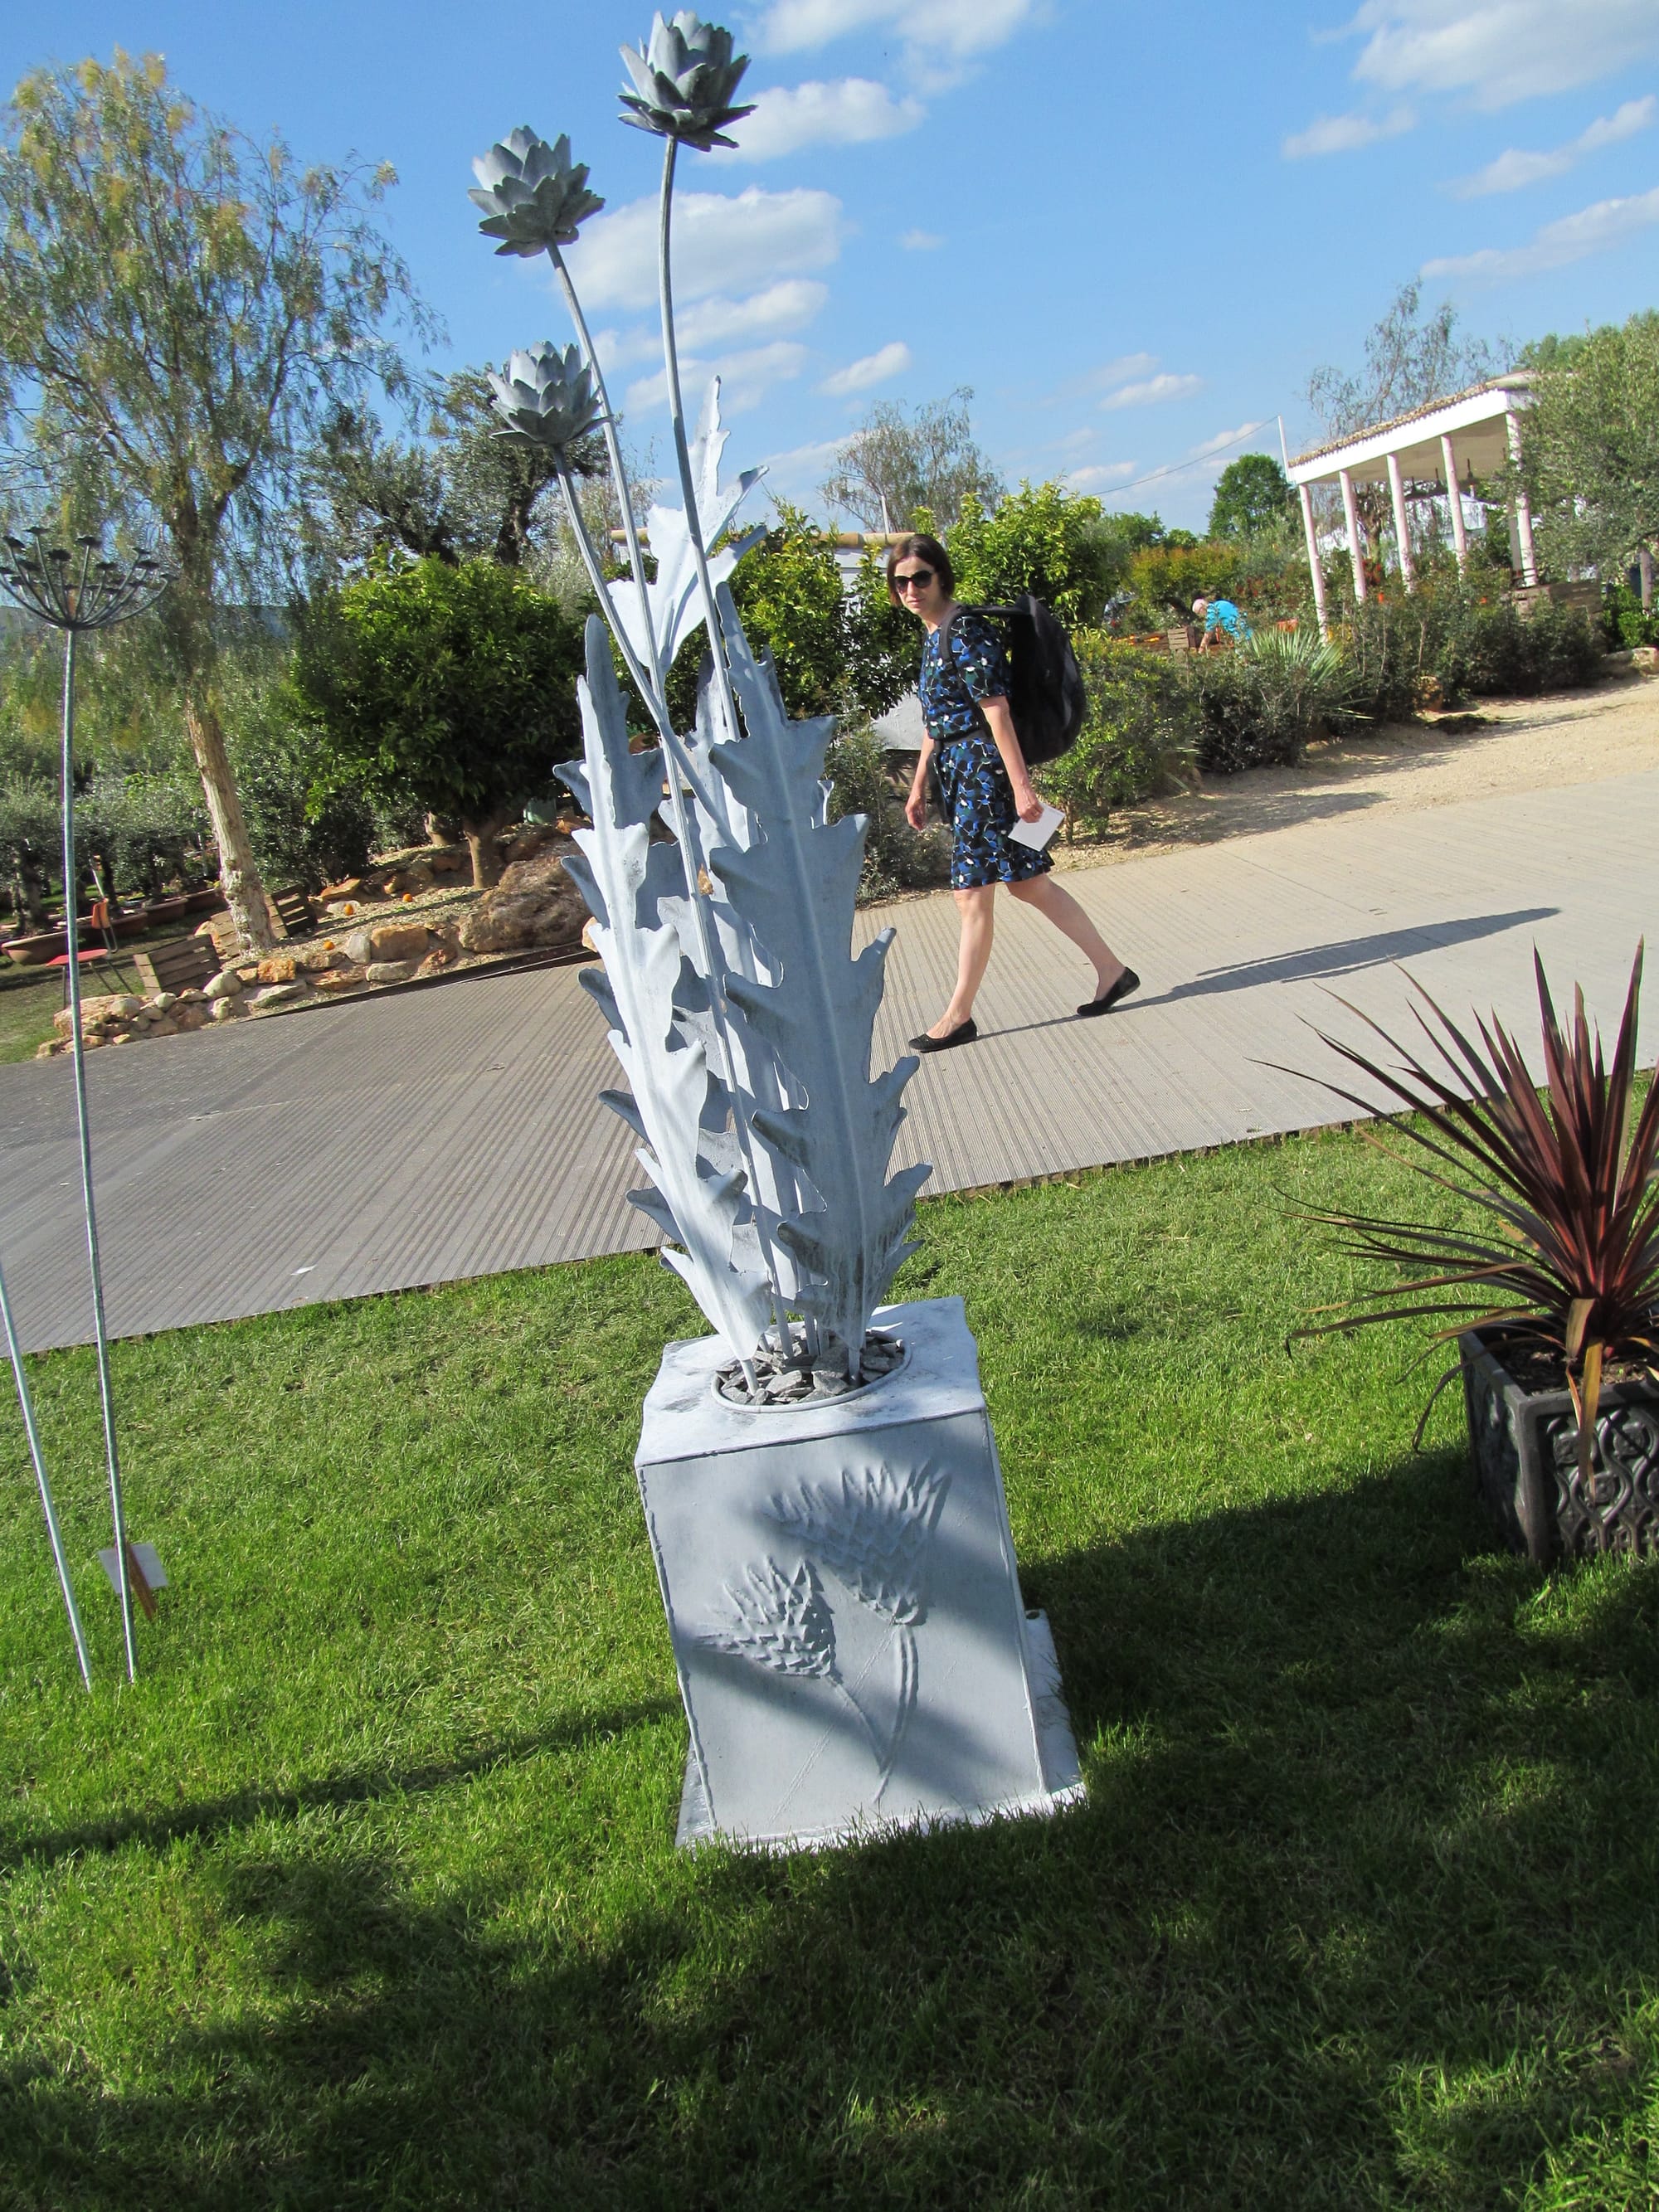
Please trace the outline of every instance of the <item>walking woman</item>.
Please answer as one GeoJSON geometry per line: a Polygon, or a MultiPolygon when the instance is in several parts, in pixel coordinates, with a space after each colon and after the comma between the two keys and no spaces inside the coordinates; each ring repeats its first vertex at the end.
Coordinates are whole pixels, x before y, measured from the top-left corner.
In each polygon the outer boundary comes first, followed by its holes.
{"type": "Polygon", "coordinates": [[[1012,838],[1016,821],[1035,821],[1042,813],[1008,708],[1008,664],[995,631],[982,617],[955,609],[952,566],[945,548],[930,535],[905,536],[890,552],[886,573],[890,599],[915,615],[927,629],[919,686],[927,732],[905,812],[914,829],[925,827],[927,769],[934,767],[954,838],[951,881],[961,921],[957,988],[943,1014],[927,1032],[909,1040],[913,1049],[929,1054],[969,1042],[979,1034],[971,1012],[992,951],[997,884],[1050,921],[1093,963],[1096,992],[1076,1009],[1080,1017],[1102,1016],[1139,986],[1139,977],[1109,948],[1079,902],[1051,878],[1052,856],[1012,838]],[[940,652],[948,625],[949,659],[940,652]]]}

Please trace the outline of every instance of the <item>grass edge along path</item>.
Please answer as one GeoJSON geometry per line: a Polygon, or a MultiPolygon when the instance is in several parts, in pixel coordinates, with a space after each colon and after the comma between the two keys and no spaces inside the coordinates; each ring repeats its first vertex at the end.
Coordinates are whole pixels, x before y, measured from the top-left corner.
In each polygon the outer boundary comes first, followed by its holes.
{"type": "Polygon", "coordinates": [[[1291,1212],[1305,1203],[1398,1212],[1418,1189],[1355,1133],[1334,1133],[927,1206],[900,1295],[963,1294],[979,1342],[1028,1600],[1049,1610],[1091,1796],[1071,1814],[779,1863],[672,1849],[684,1732],[630,1464],[641,1399],[665,1340],[701,1326],[677,1279],[632,1255],[178,1333],[115,1347],[133,1526],[172,1572],[136,1692],[115,1687],[115,1603],[90,1559],[105,1536],[90,1355],[52,1353],[30,1363],[100,1680],[80,1692],[15,1414],[0,1419],[0,2207],[673,2206],[1578,2207],[1649,2204],[1659,2188],[1659,1579],[1651,1563],[1605,1562],[1548,1577],[1499,1553],[1471,1492],[1453,1392],[1413,1458],[1410,1432],[1437,1368],[1397,1329],[1285,1348],[1287,1329],[1352,1279],[1291,1212]]]}

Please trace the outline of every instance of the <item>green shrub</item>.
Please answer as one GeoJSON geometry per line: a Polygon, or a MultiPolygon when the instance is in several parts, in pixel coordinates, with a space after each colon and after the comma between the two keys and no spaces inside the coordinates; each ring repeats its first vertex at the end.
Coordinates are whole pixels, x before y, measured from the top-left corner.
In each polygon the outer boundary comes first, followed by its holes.
{"type": "Polygon", "coordinates": [[[963,500],[958,519],[944,536],[957,578],[956,597],[963,603],[1006,604],[1027,591],[1044,600],[1069,629],[1099,617],[1119,568],[1101,503],[1092,497],[1071,494],[1052,481],[1035,487],[1027,480],[988,513],[971,493],[963,500]]]}
{"type": "Polygon", "coordinates": [[[921,833],[912,830],[903,811],[905,790],[872,731],[866,725],[852,726],[829,745],[824,770],[830,789],[828,814],[833,822],[852,813],[864,813],[869,823],[859,896],[860,903],[890,896],[896,891],[933,886],[948,880],[951,847],[950,834],[935,825],[921,833]]]}
{"type": "Polygon", "coordinates": [[[1604,589],[1601,619],[1603,637],[1608,650],[1627,649],[1641,646],[1659,644],[1659,614],[1644,612],[1639,595],[1627,583],[1622,582],[1604,589]]]}
{"type": "Polygon", "coordinates": [[[1533,696],[1543,691],[1581,686],[1595,680],[1602,651],[1600,635],[1583,613],[1544,601],[1525,616],[1507,596],[1481,590],[1479,582],[1452,578],[1429,581],[1413,593],[1376,595],[1352,611],[1338,632],[1352,676],[1352,708],[1381,720],[1407,720],[1417,710],[1423,678],[1435,678],[1447,704],[1480,696],[1533,696]]]}
{"type": "Polygon", "coordinates": [[[1206,772],[1226,774],[1263,764],[1295,764],[1310,741],[1339,729],[1346,716],[1352,680],[1341,650],[1306,627],[1295,632],[1260,631],[1236,649],[1192,655],[1179,665],[1179,678],[1194,717],[1199,763],[1206,772]]]}
{"type": "Polygon", "coordinates": [[[1034,771],[1034,780],[1043,796],[1066,811],[1068,838],[1103,834],[1112,809],[1143,799],[1183,781],[1194,752],[1183,720],[1184,708],[1170,659],[1113,641],[1100,630],[1082,630],[1072,639],[1089,694],[1088,720],[1070,752],[1034,771]]]}

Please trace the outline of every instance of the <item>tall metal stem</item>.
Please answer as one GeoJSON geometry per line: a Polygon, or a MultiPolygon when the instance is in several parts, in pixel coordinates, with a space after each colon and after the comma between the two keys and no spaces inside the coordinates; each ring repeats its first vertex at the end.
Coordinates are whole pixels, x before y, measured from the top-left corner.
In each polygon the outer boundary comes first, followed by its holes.
{"type": "Polygon", "coordinates": [[[53,1556],[85,1688],[91,1690],[89,1656],[72,1585],[34,1415],[21,1351],[3,1278],[0,1273],[0,1316],[15,1376],[29,1452],[35,1473],[53,1556]]]}
{"type": "Polygon", "coordinates": [[[717,693],[728,738],[735,740],[740,733],[723,635],[708,569],[684,423],[673,314],[671,262],[672,191],[678,140],[670,136],[665,143],[659,222],[659,298],[668,403],[690,540],[705,615],[717,693]]]}
{"type": "Polygon", "coordinates": [[[548,249],[602,409],[601,428],[620,508],[629,564],[637,594],[642,632],[646,639],[658,693],[665,684],[667,671],[661,665],[630,489],[601,366],[577,294],[556,243],[548,249]]]}
{"type": "Polygon", "coordinates": [[[95,1343],[116,1555],[117,1574],[129,1682],[137,1681],[137,1646],[120,1472],[94,1204],[82,1024],[76,910],[77,888],[74,831],[73,744],[76,629],[66,628],[62,746],[64,869],[72,1059],[76,1104],[83,1201],[92,1285],[95,1343]]]}

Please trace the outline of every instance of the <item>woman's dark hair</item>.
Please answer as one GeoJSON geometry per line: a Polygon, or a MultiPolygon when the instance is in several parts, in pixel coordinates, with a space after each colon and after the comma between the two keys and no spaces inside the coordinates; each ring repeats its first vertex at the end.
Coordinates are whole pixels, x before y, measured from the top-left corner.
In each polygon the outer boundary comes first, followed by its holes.
{"type": "Polygon", "coordinates": [[[953,594],[955,580],[951,560],[942,543],[932,536],[921,533],[906,534],[890,550],[885,568],[890,600],[896,605],[902,604],[893,581],[895,568],[901,560],[913,556],[930,563],[947,599],[953,594]]]}

